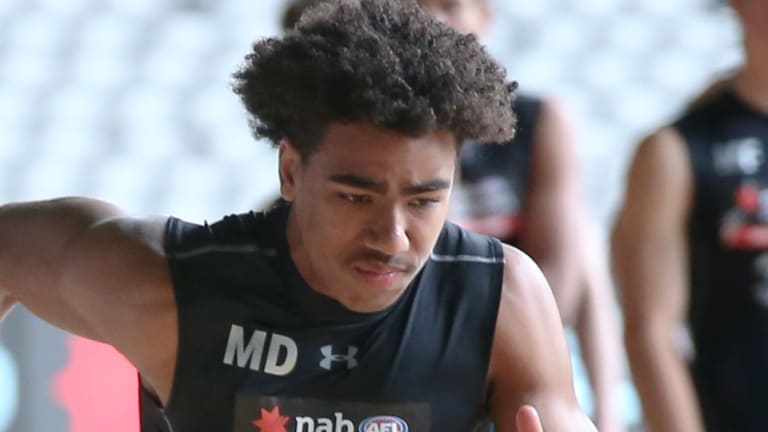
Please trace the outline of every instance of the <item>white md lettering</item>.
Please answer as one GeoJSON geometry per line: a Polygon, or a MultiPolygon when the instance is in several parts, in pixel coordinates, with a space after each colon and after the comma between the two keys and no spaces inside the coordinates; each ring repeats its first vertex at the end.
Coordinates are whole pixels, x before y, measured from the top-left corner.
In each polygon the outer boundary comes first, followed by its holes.
{"type": "Polygon", "coordinates": [[[334,415],[334,419],[326,418],[318,418],[316,422],[312,417],[296,417],[296,432],[355,432],[354,424],[349,420],[343,418],[343,413],[337,411],[334,415]]]}
{"type": "Polygon", "coordinates": [[[277,334],[272,334],[268,355],[265,367],[265,373],[273,375],[283,376],[289,374],[294,368],[296,364],[298,349],[296,343],[291,338],[277,334]],[[282,363],[278,363],[281,351],[285,351],[285,357],[282,363]]]}
{"type": "MultiPolygon", "coordinates": [[[[246,345],[244,327],[232,324],[224,357],[223,363],[231,366],[235,365],[242,368],[248,368],[255,371],[260,371],[266,341],[268,333],[257,330],[253,332],[246,345]]],[[[271,335],[264,372],[268,374],[282,376],[289,374],[295,368],[298,352],[297,344],[289,337],[273,333],[271,335]],[[280,358],[284,352],[284,357],[281,363],[280,358]]]]}

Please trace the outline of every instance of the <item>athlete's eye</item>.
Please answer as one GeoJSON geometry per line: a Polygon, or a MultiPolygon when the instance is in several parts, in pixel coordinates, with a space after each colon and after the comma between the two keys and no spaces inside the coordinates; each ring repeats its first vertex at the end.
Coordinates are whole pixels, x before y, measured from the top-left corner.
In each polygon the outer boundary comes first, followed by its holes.
{"type": "Polygon", "coordinates": [[[409,205],[413,207],[421,209],[430,207],[435,205],[441,201],[439,199],[429,198],[430,199],[425,198],[423,199],[416,199],[409,202],[409,205]]]}
{"type": "Polygon", "coordinates": [[[339,197],[346,201],[353,203],[361,203],[370,202],[371,200],[370,196],[366,195],[355,194],[343,193],[339,193],[339,197]]]}

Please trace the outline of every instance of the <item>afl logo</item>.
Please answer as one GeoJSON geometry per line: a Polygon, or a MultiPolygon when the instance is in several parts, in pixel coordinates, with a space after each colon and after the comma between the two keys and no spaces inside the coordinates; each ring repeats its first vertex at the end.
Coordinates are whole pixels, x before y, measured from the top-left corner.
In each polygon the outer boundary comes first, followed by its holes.
{"type": "Polygon", "coordinates": [[[367,418],[360,423],[359,432],[408,432],[408,425],[403,419],[393,416],[377,416],[367,418]]]}

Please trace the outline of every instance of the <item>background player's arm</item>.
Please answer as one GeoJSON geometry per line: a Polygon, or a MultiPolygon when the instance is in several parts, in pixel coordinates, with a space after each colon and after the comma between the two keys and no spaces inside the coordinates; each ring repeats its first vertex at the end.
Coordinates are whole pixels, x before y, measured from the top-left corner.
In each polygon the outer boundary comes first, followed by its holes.
{"type": "Polygon", "coordinates": [[[518,408],[527,404],[537,409],[546,432],[591,432],[595,430],[588,418],[580,409],[574,394],[571,364],[560,319],[554,299],[545,279],[532,260],[516,249],[505,245],[505,272],[490,368],[490,403],[498,432],[528,432],[536,429],[519,429],[516,424],[518,408]]]}
{"type": "Polygon", "coordinates": [[[682,138],[673,129],[664,129],[642,142],[631,166],[626,194],[626,201],[613,235],[613,257],[617,278],[621,285],[626,324],[625,338],[634,379],[641,398],[649,431],[658,432],[703,431],[702,424],[690,375],[679,342],[687,310],[688,294],[686,229],[693,191],[691,167],[682,138]]]}
{"type": "Polygon", "coordinates": [[[520,238],[520,247],[535,260],[546,276],[555,296],[561,316],[566,324],[575,324],[581,293],[578,281],[579,265],[577,234],[583,220],[584,214],[579,163],[575,153],[573,133],[562,110],[554,103],[544,101],[542,105],[534,137],[531,172],[523,216],[523,226],[520,238]]]}
{"type": "Polygon", "coordinates": [[[531,177],[524,213],[524,224],[521,236],[521,248],[531,255],[544,273],[552,288],[563,323],[576,329],[594,395],[597,425],[607,432],[622,431],[621,422],[614,406],[616,391],[622,378],[622,347],[618,331],[617,306],[606,266],[601,261],[606,258],[596,250],[597,234],[588,220],[582,193],[582,182],[572,129],[562,109],[552,102],[543,102],[533,145],[531,177]]]}
{"type": "Polygon", "coordinates": [[[162,397],[167,397],[175,360],[177,339],[176,310],[162,247],[163,221],[147,221],[123,217],[117,208],[99,201],[76,198],[0,206],[0,292],[12,297],[39,317],[58,327],[78,335],[113,345],[131,360],[156,388],[162,397]]]}
{"type": "Polygon", "coordinates": [[[577,316],[576,329],[579,338],[581,355],[589,373],[589,378],[593,393],[595,407],[594,420],[600,432],[617,432],[626,430],[626,425],[618,405],[620,385],[626,379],[625,368],[625,357],[621,335],[621,320],[608,265],[607,254],[593,222],[584,225],[582,233],[582,259],[586,262],[582,267],[582,298],[577,316]]]}

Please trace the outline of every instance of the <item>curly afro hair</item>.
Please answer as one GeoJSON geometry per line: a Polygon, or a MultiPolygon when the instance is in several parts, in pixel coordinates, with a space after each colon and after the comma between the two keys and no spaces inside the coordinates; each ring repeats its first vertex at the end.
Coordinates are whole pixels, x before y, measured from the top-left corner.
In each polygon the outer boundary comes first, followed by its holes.
{"type": "Polygon", "coordinates": [[[242,68],[234,74],[233,91],[240,96],[250,116],[250,123],[256,138],[268,138],[276,145],[284,138],[290,139],[304,157],[312,153],[320,143],[326,127],[332,123],[368,123],[400,134],[417,137],[439,130],[452,132],[459,146],[465,139],[480,142],[501,142],[510,140],[515,134],[515,116],[511,108],[516,84],[505,82],[505,70],[492,59],[473,35],[463,35],[435,20],[418,6],[414,0],[319,0],[303,13],[297,25],[282,38],[270,38],[255,43],[242,68]]]}
{"type": "Polygon", "coordinates": [[[282,16],[281,23],[283,30],[286,31],[292,28],[296,25],[304,11],[319,0],[294,0],[288,4],[285,9],[282,16]]]}

